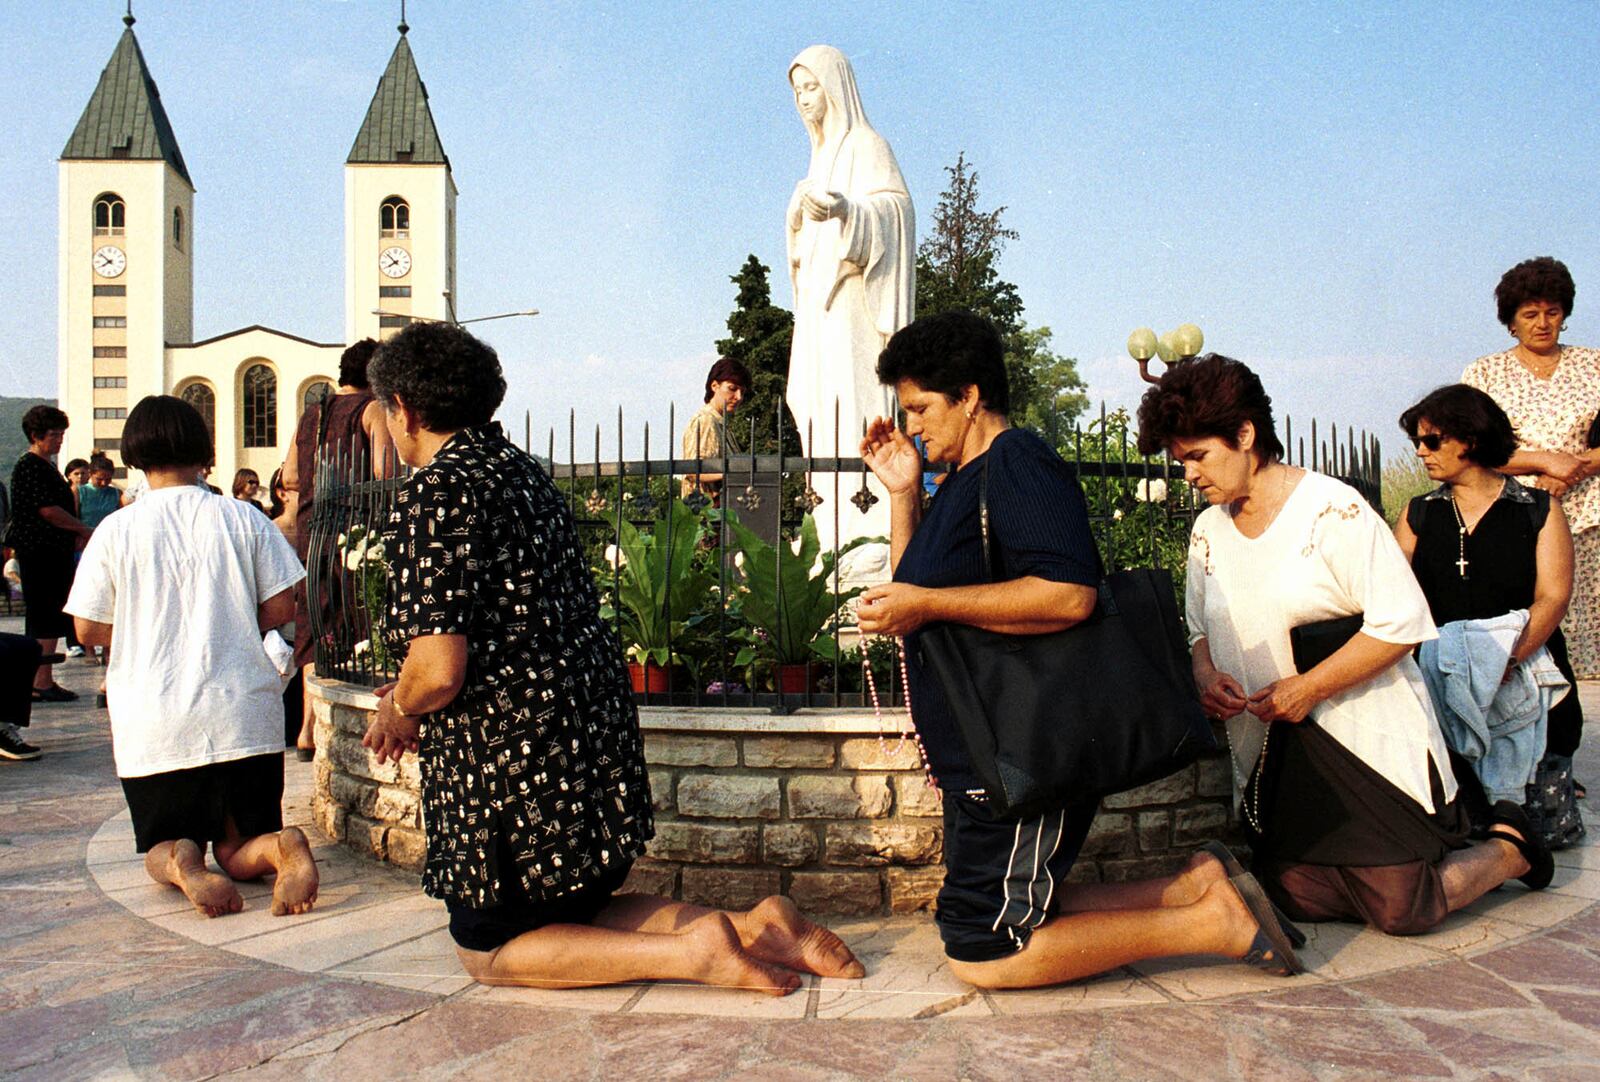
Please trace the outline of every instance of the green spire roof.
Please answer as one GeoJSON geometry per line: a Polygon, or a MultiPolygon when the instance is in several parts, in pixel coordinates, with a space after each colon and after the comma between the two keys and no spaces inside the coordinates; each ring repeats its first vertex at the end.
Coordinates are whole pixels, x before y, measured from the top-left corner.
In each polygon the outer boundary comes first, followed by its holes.
{"type": "Polygon", "coordinates": [[[131,26],[130,21],[101,76],[97,86],[62,153],[61,159],[122,159],[166,161],[186,181],[193,185],[170,123],[131,26]]]}
{"type": "Polygon", "coordinates": [[[405,163],[449,165],[430,110],[427,93],[403,31],[378,86],[348,158],[347,163],[405,163]]]}

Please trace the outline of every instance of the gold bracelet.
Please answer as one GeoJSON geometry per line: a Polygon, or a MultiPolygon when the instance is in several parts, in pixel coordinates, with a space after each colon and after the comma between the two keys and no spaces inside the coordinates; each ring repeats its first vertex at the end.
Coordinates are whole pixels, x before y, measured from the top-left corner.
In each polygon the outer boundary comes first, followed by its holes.
{"type": "Polygon", "coordinates": [[[416,717],[420,715],[410,713],[400,706],[398,699],[398,682],[396,686],[390,693],[390,701],[396,713],[404,717],[416,717]]]}

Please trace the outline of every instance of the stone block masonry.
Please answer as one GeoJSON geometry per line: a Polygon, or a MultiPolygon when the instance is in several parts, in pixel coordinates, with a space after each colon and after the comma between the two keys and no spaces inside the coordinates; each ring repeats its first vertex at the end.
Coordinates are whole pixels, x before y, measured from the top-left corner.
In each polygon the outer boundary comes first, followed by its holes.
{"type": "MultiPolygon", "coordinates": [[[[626,889],[726,908],[745,908],[769,893],[789,893],[803,909],[827,915],[931,912],[942,880],[942,795],[926,782],[915,746],[893,733],[880,742],[871,711],[815,710],[783,718],[749,710],[649,708],[640,711],[658,826],[656,836],[631,873],[626,889]]],[[[317,829],[368,857],[418,871],[426,847],[415,756],[380,768],[359,743],[375,703],[367,689],[315,680],[318,755],[313,813],[317,829]]],[[[1222,754],[1163,779],[1105,800],[1069,882],[1123,881],[1176,870],[1203,840],[1234,831],[1229,805],[1231,778],[1222,754]]]]}

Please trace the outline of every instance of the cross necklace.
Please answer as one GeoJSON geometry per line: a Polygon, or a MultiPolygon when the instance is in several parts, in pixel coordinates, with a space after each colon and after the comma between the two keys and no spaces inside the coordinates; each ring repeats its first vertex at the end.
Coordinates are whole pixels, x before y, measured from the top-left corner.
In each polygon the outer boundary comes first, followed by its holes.
{"type": "Polygon", "coordinates": [[[1465,554],[1465,543],[1468,532],[1453,486],[1450,499],[1458,526],[1458,559],[1456,563],[1461,578],[1467,581],[1469,563],[1465,554]]]}

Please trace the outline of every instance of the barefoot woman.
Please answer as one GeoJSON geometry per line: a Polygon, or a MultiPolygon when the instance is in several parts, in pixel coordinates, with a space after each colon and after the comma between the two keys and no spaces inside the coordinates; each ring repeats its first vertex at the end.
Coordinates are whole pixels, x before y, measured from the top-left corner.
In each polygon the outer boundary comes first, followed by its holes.
{"type": "Polygon", "coordinates": [[[170,395],[141,399],[125,420],[122,450],[126,463],[146,472],[147,495],[101,522],[86,546],[67,604],[83,644],[109,650],[108,697],[115,761],[131,813],[137,846],[153,879],[176,886],[209,918],[236,911],[244,904],[232,881],[275,873],[272,910],[277,915],[310,911],[317,895],[317,872],[303,832],[282,826],[283,765],[281,683],[262,645],[262,633],[293,618],[293,588],[305,574],[292,548],[264,516],[233,499],[210,493],[198,480],[214,458],[210,432],[194,407],[170,395]],[[226,876],[207,869],[204,850],[209,841],[226,876]]]}
{"type": "Polygon", "coordinates": [[[428,839],[423,888],[450,909],[450,929],[465,969],[478,982],[560,988],[666,977],[785,994],[800,986],[800,972],[859,977],[863,970],[836,936],[803,920],[788,899],[770,898],[746,912],[724,912],[618,891],[653,832],[651,800],[637,716],[614,635],[599,617],[599,599],[563,497],[535,460],[509,442],[492,418],[506,387],[495,352],[456,326],[417,322],[383,344],[368,372],[399,454],[417,470],[399,492],[385,541],[392,585],[386,639],[404,661],[398,682],[380,691],[380,709],[364,740],[382,761],[418,750],[428,839]]]}

